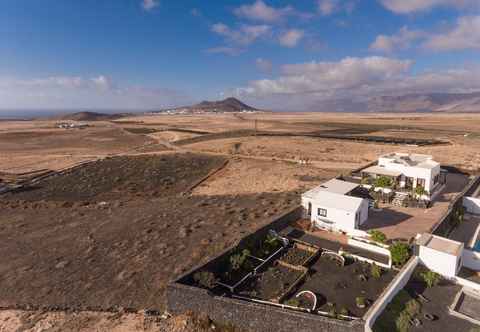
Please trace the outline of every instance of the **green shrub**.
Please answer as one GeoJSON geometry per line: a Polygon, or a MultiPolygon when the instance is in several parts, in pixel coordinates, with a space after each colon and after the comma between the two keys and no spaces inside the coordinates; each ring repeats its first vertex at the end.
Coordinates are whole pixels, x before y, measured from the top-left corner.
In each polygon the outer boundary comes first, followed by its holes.
{"type": "Polygon", "coordinates": [[[386,188],[391,188],[393,184],[391,178],[384,176],[380,176],[375,179],[374,187],[386,188]]]}
{"type": "Polygon", "coordinates": [[[365,297],[361,296],[360,297],[356,297],[355,302],[356,300],[356,305],[359,307],[364,307],[366,306],[366,302],[365,297]]]}
{"type": "Polygon", "coordinates": [[[199,271],[201,272],[196,272],[193,276],[194,279],[196,283],[205,288],[210,289],[214,288],[216,284],[216,279],[213,273],[208,271],[199,271]]]}
{"type": "Polygon", "coordinates": [[[342,307],[339,313],[344,316],[349,316],[349,314],[350,314],[348,309],[346,307],[342,307]]]}
{"type": "Polygon", "coordinates": [[[248,256],[249,254],[250,256],[250,252],[248,249],[244,249],[239,253],[234,254],[230,256],[230,264],[231,270],[238,270],[242,268],[243,267],[248,256]]]}
{"type": "Polygon", "coordinates": [[[425,189],[421,186],[417,186],[414,191],[415,191],[415,192],[418,196],[422,196],[427,193],[425,189]]]}
{"type": "Polygon", "coordinates": [[[441,277],[438,273],[431,271],[425,271],[427,272],[422,272],[420,275],[423,280],[427,285],[428,288],[431,288],[437,285],[441,278],[441,277]]]}
{"type": "Polygon", "coordinates": [[[402,311],[395,321],[396,330],[399,332],[408,332],[408,331],[410,327],[410,321],[411,317],[406,311],[402,311]]]}
{"type": "Polygon", "coordinates": [[[297,307],[300,305],[300,301],[298,299],[292,298],[294,299],[291,299],[285,302],[286,305],[297,307]]]}
{"type": "Polygon", "coordinates": [[[413,299],[410,299],[405,305],[405,311],[412,317],[414,317],[420,313],[421,309],[421,305],[417,300],[413,299]]]}
{"type": "Polygon", "coordinates": [[[387,239],[386,235],[382,232],[377,230],[371,230],[367,233],[370,235],[372,241],[381,243],[385,243],[387,239]]]}
{"type": "Polygon", "coordinates": [[[392,261],[394,265],[400,266],[406,263],[410,257],[410,249],[408,244],[406,243],[400,242],[396,242],[390,246],[390,250],[392,261]]]}
{"type": "Polygon", "coordinates": [[[381,277],[382,271],[380,267],[374,263],[371,265],[370,272],[372,276],[372,277],[377,279],[381,277]]]}

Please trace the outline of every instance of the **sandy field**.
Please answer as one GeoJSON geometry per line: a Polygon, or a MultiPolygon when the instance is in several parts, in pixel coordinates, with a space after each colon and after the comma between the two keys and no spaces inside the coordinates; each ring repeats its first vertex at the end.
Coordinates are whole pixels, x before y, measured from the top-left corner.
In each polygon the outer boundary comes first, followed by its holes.
{"type": "Polygon", "coordinates": [[[191,317],[161,318],[143,314],[141,309],[154,308],[162,314],[164,309],[163,292],[168,280],[221,250],[246,233],[265,223],[271,216],[298,204],[299,194],[323,181],[374,160],[381,154],[394,151],[432,154],[440,163],[477,174],[480,168],[480,114],[399,114],[257,113],[182,116],[160,115],[131,117],[111,122],[90,122],[88,128],[81,130],[56,129],[54,121],[0,121],[0,181],[4,173],[15,180],[15,174],[34,171],[61,170],[85,161],[103,160],[109,157],[124,158],[94,165],[90,173],[84,166],[76,173],[39,183],[31,190],[0,197],[0,238],[3,245],[0,255],[5,258],[0,264],[0,285],[2,306],[13,310],[0,310],[0,331],[152,331],[178,332],[211,330],[210,324],[191,317]],[[442,140],[445,144],[418,147],[288,135],[330,132],[350,136],[354,135],[442,140]],[[133,312],[108,313],[94,309],[135,307],[133,312]],[[255,119],[257,131],[276,133],[281,136],[254,136],[255,119]],[[148,162],[130,163],[132,155],[146,157],[148,162]],[[209,177],[189,193],[189,188],[205,176],[209,177]],[[183,144],[177,142],[199,137],[201,141],[183,144]],[[80,308],[84,311],[57,310],[64,307],[80,308]],[[189,159],[189,154],[204,156],[189,159]],[[298,162],[308,158],[306,166],[298,162]],[[211,132],[221,136],[210,138],[211,132]],[[177,198],[186,190],[188,195],[177,198]],[[218,173],[207,175],[218,168],[218,173]]]}

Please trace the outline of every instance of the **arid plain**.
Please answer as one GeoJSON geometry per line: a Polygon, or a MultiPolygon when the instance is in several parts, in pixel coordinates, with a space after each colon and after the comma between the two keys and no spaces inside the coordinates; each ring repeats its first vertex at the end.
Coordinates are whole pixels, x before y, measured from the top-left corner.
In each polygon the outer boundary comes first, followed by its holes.
{"type": "Polygon", "coordinates": [[[105,330],[124,331],[192,331],[192,323],[200,331],[210,325],[187,316],[164,319],[149,313],[164,311],[164,289],[169,280],[214,255],[246,233],[266,223],[271,216],[281,213],[298,204],[300,193],[333,176],[347,172],[375,160],[379,154],[396,151],[430,154],[442,164],[474,175],[480,172],[480,114],[265,113],[236,113],[232,114],[171,115],[147,115],[126,117],[111,121],[90,121],[85,129],[57,129],[55,120],[0,121],[0,185],[20,188],[0,196],[0,254],[3,258],[0,264],[0,331],[22,330],[77,331],[105,330]],[[400,144],[391,144],[390,138],[400,139],[400,144]]]}

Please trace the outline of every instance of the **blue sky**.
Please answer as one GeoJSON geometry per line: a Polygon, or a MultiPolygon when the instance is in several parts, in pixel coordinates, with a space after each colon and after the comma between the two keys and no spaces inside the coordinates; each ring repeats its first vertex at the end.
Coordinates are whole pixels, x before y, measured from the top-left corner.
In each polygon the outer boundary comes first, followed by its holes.
{"type": "Polygon", "coordinates": [[[192,103],[201,100],[235,96],[261,107],[295,110],[314,110],[317,103],[339,100],[360,101],[376,96],[420,92],[467,92],[480,91],[480,0],[309,0],[285,1],[251,0],[247,1],[139,0],[3,0],[0,6],[0,109],[8,110],[17,109],[108,109],[145,110],[192,103]]]}

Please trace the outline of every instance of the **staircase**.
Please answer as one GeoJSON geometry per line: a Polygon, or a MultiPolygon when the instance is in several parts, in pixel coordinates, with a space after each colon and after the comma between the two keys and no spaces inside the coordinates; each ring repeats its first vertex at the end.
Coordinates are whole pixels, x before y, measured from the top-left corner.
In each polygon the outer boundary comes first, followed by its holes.
{"type": "Polygon", "coordinates": [[[409,197],[409,194],[408,193],[396,192],[394,198],[392,201],[392,205],[399,206],[403,206],[403,202],[409,197]]]}

